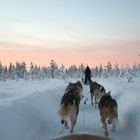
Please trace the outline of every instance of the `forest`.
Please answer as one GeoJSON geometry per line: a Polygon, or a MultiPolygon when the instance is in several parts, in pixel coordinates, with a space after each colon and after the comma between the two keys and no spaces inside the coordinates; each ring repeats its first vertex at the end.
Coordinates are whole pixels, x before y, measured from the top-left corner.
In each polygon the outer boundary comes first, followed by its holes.
{"type": "MultiPolygon", "coordinates": [[[[51,60],[49,66],[39,66],[31,62],[29,66],[28,67],[25,61],[21,62],[18,62],[17,60],[16,64],[14,64],[10,63],[8,66],[4,66],[0,61],[0,81],[13,80],[23,79],[28,80],[40,79],[51,78],[65,79],[66,78],[80,78],[80,79],[84,78],[84,71],[86,67],[87,66],[81,63],[79,66],[74,65],[74,64],[67,68],[62,64],[61,66],[58,66],[56,62],[53,60],[51,60]]],[[[103,67],[101,63],[100,66],[92,67],[91,68],[92,77],[98,78],[102,77],[103,78],[115,77],[113,78],[126,77],[128,80],[128,82],[132,81],[133,78],[138,77],[140,76],[140,64],[135,64],[131,67],[127,66],[129,65],[121,66],[121,68],[117,62],[116,63],[115,65],[110,64],[112,63],[110,62],[109,62],[103,67]]]]}

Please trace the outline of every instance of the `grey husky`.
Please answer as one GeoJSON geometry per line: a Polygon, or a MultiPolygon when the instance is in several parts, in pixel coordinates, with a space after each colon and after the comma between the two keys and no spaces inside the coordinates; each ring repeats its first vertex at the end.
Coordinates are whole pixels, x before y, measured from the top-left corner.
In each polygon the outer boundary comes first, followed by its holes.
{"type": "Polygon", "coordinates": [[[68,120],[69,118],[71,125],[70,132],[72,133],[74,129],[76,123],[79,110],[79,106],[81,99],[82,95],[83,87],[80,81],[75,82],[77,83],[69,83],[65,90],[65,92],[63,96],[62,97],[60,104],[60,110],[58,112],[61,119],[61,124],[63,124],[67,130],[68,128],[69,130],[68,120]]]}
{"type": "Polygon", "coordinates": [[[98,104],[99,109],[100,113],[101,120],[104,130],[105,136],[109,136],[108,128],[107,127],[107,123],[110,124],[112,124],[112,131],[115,131],[116,129],[116,125],[118,122],[118,110],[117,112],[118,106],[116,100],[114,100],[111,96],[109,91],[108,93],[107,93],[101,97],[101,98],[98,104]]]}

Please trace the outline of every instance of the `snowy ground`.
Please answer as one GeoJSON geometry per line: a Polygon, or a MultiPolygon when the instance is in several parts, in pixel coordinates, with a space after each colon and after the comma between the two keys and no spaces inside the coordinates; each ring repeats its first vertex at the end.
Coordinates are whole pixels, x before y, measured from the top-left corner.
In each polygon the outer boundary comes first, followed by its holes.
{"type": "MultiPolygon", "coordinates": [[[[0,140],[46,140],[63,135],[69,134],[69,131],[64,129],[62,125],[60,124],[60,120],[57,114],[61,97],[63,95],[65,88],[69,82],[76,82],[76,79],[67,79],[63,80],[55,79],[46,79],[48,80],[34,81],[23,81],[25,80],[0,82],[0,140]]],[[[119,125],[116,132],[110,132],[110,138],[117,140],[139,140],[140,136],[140,89],[140,78],[134,79],[134,83],[128,83],[126,79],[120,79],[110,78],[108,79],[96,79],[97,82],[101,84],[105,87],[107,91],[111,90],[112,96],[116,99],[118,103],[119,119],[119,125]]],[[[90,105],[90,98],[89,98],[86,106],[84,103],[83,105],[84,99],[81,101],[77,124],[75,128],[75,133],[89,133],[101,136],[104,136],[104,132],[101,126],[99,113],[98,108],[95,108],[90,105]]],[[[89,86],[84,85],[84,89],[83,94],[90,97],[88,93],[89,91],[89,86]]]]}

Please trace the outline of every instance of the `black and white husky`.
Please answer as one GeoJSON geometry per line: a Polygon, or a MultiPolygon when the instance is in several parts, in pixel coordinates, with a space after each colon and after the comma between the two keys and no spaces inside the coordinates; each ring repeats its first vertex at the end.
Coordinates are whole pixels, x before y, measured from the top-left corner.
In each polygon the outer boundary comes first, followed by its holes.
{"type": "Polygon", "coordinates": [[[77,120],[78,113],[79,111],[79,106],[81,99],[82,95],[83,87],[80,81],[75,82],[77,83],[69,83],[65,90],[65,92],[63,96],[62,97],[60,104],[60,110],[58,112],[61,119],[61,122],[65,127],[67,129],[69,128],[68,121],[69,118],[71,125],[70,132],[72,133],[77,120]]]}
{"type": "Polygon", "coordinates": [[[91,81],[90,84],[90,88],[91,102],[92,107],[94,105],[93,102],[93,97],[94,95],[95,102],[95,106],[96,108],[99,100],[105,93],[106,92],[104,87],[96,82],[91,81]]]}

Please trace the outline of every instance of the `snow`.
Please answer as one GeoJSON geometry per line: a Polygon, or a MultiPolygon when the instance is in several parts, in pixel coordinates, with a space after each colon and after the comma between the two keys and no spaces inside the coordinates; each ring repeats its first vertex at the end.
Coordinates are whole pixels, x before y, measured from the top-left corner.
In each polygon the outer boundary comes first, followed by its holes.
{"type": "MultiPolygon", "coordinates": [[[[64,92],[65,88],[69,82],[76,82],[77,79],[48,79],[44,80],[25,81],[27,80],[10,81],[0,82],[0,140],[48,140],[59,137],[65,135],[69,135],[69,131],[64,128],[60,123],[60,119],[57,113],[59,109],[60,100],[64,92]]],[[[111,139],[120,140],[139,140],[140,136],[140,100],[140,78],[135,78],[133,83],[128,83],[128,80],[125,78],[101,78],[99,79],[94,79],[100,84],[104,86],[107,91],[111,91],[112,96],[117,100],[118,104],[119,120],[119,124],[117,128],[116,132],[109,131],[111,139]]],[[[83,85],[84,88],[83,93],[85,97],[81,102],[76,126],[74,130],[74,134],[86,134],[84,133],[101,136],[104,136],[104,132],[101,126],[99,112],[98,108],[92,107],[90,103],[89,86],[87,85],[83,85]],[[84,103],[84,99],[88,96],[88,100],[86,106],[84,103]]],[[[112,128],[109,126],[109,130],[112,128]]]]}

